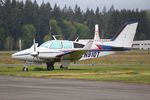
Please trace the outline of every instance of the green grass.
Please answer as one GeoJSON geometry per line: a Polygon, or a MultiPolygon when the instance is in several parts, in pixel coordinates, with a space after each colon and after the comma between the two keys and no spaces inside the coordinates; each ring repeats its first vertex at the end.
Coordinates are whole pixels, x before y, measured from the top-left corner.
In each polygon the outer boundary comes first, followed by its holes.
{"type": "Polygon", "coordinates": [[[93,66],[95,67],[89,66],[70,66],[68,70],[64,69],[59,69],[59,68],[57,65],[54,71],[48,71],[47,72],[46,67],[34,66],[29,66],[29,71],[27,72],[23,72],[22,69],[23,66],[19,66],[11,67],[12,66],[7,67],[1,66],[0,69],[0,74],[3,75],[17,76],[26,77],[32,77],[49,78],[59,78],[76,79],[88,80],[105,81],[117,81],[126,82],[139,83],[150,84],[150,66],[148,65],[134,65],[130,66],[93,66]]]}
{"type": "MultiPolygon", "coordinates": [[[[132,50],[129,52],[125,52],[119,53],[112,55],[94,59],[90,60],[81,61],[78,63],[83,64],[113,64],[111,65],[107,65],[97,66],[91,67],[93,66],[69,66],[69,70],[61,69],[57,66],[56,66],[54,71],[48,71],[46,70],[46,66],[29,66],[29,71],[27,72],[23,72],[22,70],[23,66],[7,66],[9,67],[4,66],[0,66],[0,75],[20,76],[23,77],[32,77],[51,78],[59,78],[78,79],[87,80],[106,81],[117,81],[126,82],[139,83],[150,84],[150,50],[132,50]],[[115,64],[130,64],[121,66],[113,65],[115,64]],[[142,62],[141,66],[140,63],[140,62],[142,62]]],[[[19,61],[11,58],[11,54],[15,52],[0,52],[0,64],[23,64],[23,61],[19,61]]]]}

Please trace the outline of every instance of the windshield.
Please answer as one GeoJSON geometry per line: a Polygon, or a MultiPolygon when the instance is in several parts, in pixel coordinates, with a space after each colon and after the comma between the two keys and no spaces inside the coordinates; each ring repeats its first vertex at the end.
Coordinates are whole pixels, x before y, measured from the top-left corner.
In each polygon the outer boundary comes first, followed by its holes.
{"type": "Polygon", "coordinates": [[[43,47],[48,48],[50,44],[52,41],[50,41],[52,40],[48,41],[40,45],[40,47],[43,47]]]}
{"type": "Polygon", "coordinates": [[[51,49],[63,49],[61,48],[67,49],[71,49],[72,47],[72,42],[68,41],[62,41],[64,42],[60,41],[56,41],[51,40],[49,41],[45,42],[39,46],[42,47],[43,47],[51,49]]]}
{"type": "Polygon", "coordinates": [[[48,48],[53,49],[62,49],[62,42],[60,41],[56,41],[52,42],[51,46],[48,48]]]}

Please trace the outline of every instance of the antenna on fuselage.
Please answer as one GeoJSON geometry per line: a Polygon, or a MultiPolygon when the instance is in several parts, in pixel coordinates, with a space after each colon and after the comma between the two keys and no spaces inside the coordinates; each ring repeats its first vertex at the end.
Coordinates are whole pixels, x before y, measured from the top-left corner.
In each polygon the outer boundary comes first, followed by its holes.
{"type": "Polygon", "coordinates": [[[79,38],[79,35],[75,40],[75,42],[77,42],[79,38]]]}
{"type": "Polygon", "coordinates": [[[53,35],[51,36],[55,39],[53,40],[57,40],[56,37],[57,36],[57,37],[60,36],[62,35],[60,35],[53,35]]]}
{"type": "Polygon", "coordinates": [[[36,47],[35,38],[33,40],[34,47],[34,51],[36,51],[36,47]]]}
{"type": "Polygon", "coordinates": [[[55,36],[56,35],[53,35],[51,36],[55,39],[53,40],[57,40],[55,36]]]}

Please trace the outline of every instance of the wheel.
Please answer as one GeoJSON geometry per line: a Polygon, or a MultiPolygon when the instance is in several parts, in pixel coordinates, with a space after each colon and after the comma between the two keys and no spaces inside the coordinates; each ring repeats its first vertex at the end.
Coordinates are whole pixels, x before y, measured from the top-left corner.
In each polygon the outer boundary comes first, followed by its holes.
{"type": "Polygon", "coordinates": [[[51,63],[47,62],[46,65],[47,63],[47,70],[54,70],[54,63],[51,63]]]}
{"type": "Polygon", "coordinates": [[[51,67],[47,66],[47,70],[50,70],[50,68],[51,67]]]}
{"type": "Polygon", "coordinates": [[[68,67],[63,67],[63,64],[62,66],[61,64],[60,69],[68,69],[68,67]]]}
{"type": "Polygon", "coordinates": [[[61,65],[60,68],[61,69],[64,67],[61,65]]]}
{"type": "Polygon", "coordinates": [[[50,69],[53,70],[54,70],[54,66],[51,66],[50,69]]]}
{"type": "Polygon", "coordinates": [[[48,65],[47,70],[54,70],[54,66],[49,66],[48,65]]]}
{"type": "Polygon", "coordinates": [[[23,67],[23,69],[22,70],[26,72],[27,70],[28,72],[28,68],[27,67],[23,67]]]}

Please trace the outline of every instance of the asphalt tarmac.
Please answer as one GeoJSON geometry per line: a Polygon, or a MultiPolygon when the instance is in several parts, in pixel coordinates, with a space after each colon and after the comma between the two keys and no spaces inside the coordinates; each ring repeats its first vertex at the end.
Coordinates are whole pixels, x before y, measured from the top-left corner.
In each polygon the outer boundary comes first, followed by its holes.
{"type": "Polygon", "coordinates": [[[59,79],[39,78],[28,78],[18,77],[4,76],[0,76],[0,100],[150,100],[150,85],[137,84],[133,83],[110,82],[93,81],[79,80],[59,79]]]}

